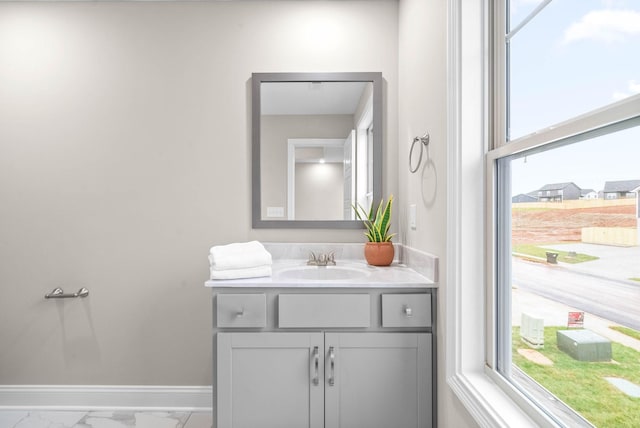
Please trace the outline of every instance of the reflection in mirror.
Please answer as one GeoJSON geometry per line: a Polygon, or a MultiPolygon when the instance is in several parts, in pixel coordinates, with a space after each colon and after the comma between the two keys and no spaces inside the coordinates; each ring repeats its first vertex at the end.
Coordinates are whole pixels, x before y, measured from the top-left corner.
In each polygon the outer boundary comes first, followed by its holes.
{"type": "Polygon", "coordinates": [[[253,227],[316,227],[359,228],[362,224],[355,220],[352,205],[357,203],[367,208],[374,199],[379,199],[381,178],[380,105],[380,73],[327,73],[321,74],[295,73],[253,74],[253,173],[253,227]]]}

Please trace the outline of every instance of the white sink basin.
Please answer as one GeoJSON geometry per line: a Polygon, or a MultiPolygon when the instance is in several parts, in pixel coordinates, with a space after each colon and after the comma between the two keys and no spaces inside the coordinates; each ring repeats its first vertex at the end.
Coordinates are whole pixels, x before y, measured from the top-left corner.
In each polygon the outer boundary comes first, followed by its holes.
{"type": "Polygon", "coordinates": [[[321,281],[342,280],[363,278],[371,274],[366,268],[347,266],[306,266],[298,266],[284,269],[277,274],[277,278],[291,280],[316,280],[321,281]]]}

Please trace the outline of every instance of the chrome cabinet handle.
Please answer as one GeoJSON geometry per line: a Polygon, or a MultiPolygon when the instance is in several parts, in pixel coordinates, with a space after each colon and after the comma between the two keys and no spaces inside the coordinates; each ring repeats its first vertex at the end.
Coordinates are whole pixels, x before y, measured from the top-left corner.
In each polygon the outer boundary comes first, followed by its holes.
{"type": "Polygon", "coordinates": [[[242,318],[244,316],[245,312],[244,306],[243,308],[242,308],[238,311],[236,313],[236,317],[238,318],[242,318]]]}
{"type": "Polygon", "coordinates": [[[329,349],[330,371],[330,375],[328,381],[328,382],[330,386],[334,386],[335,384],[335,355],[334,348],[332,345],[329,349]]]}
{"type": "Polygon", "coordinates": [[[313,385],[319,385],[319,350],[318,346],[314,346],[312,354],[313,362],[313,370],[312,381],[313,385]]]}
{"type": "Polygon", "coordinates": [[[407,305],[404,305],[403,310],[403,311],[407,318],[408,317],[412,317],[413,315],[413,313],[412,308],[407,305]]]}

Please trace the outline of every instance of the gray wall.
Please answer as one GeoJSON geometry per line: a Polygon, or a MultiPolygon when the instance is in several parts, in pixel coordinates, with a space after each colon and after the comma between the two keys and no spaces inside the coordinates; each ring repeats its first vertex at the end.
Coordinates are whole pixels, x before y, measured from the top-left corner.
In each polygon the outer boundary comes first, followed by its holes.
{"type": "Polygon", "coordinates": [[[252,230],[250,224],[250,76],[252,72],[381,71],[385,80],[385,194],[397,191],[397,92],[398,4],[394,1],[244,1],[240,2],[0,3],[0,334],[0,384],[206,385],[211,383],[211,321],[210,292],[202,286],[208,275],[207,251],[211,245],[253,239],[269,241],[362,242],[361,230],[252,230]],[[71,292],[85,285],[92,294],[85,300],[45,301],[43,295],[58,285],[71,292]]]}
{"type": "Polygon", "coordinates": [[[399,4],[399,128],[398,137],[399,202],[398,207],[400,227],[399,238],[410,246],[439,256],[439,281],[437,314],[438,354],[438,425],[442,427],[472,427],[477,426],[462,404],[452,392],[446,381],[445,368],[448,361],[456,357],[446,355],[445,342],[447,330],[454,326],[446,326],[446,311],[447,285],[446,280],[447,258],[446,228],[447,220],[446,198],[447,194],[447,134],[446,110],[447,106],[447,67],[446,37],[447,31],[447,3],[443,1],[401,0],[399,4]],[[410,146],[414,137],[421,136],[427,131],[430,135],[429,150],[423,154],[423,164],[415,174],[410,173],[408,163],[410,146]],[[407,215],[409,204],[415,204],[417,213],[417,227],[414,231],[408,226],[407,215]]]}
{"type": "MultiPolygon", "coordinates": [[[[267,207],[284,207],[284,220],[288,218],[287,202],[287,180],[288,138],[312,138],[345,139],[354,127],[353,120],[353,115],[266,115],[261,117],[261,158],[262,218],[267,220],[267,207]]],[[[296,209],[296,219],[303,219],[296,209]]],[[[342,217],[342,207],[338,213],[342,217]]]]}
{"type": "MultiPolygon", "coordinates": [[[[250,224],[250,76],[252,72],[381,71],[385,80],[384,113],[384,195],[395,193],[398,240],[441,257],[440,273],[446,268],[446,85],[446,2],[418,0],[315,1],[261,1],[252,2],[0,3],[0,307],[0,384],[81,384],[206,385],[211,383],[211,294],[201,286],[208,275],[207,252],[210,245],[253,239],[269,241],[362,242],[361,230],[252,230],[250,224]],[[431,167],[410,175],[407,160],[410,139],[429,130],[431,167]],[[92,295],[83,301],[46,301],[41,297],[57,285],[70,292],[86,285],[92,295]],[[407,228],[406,209],[411,202],[418,206],[418,230],[407,228]]],[[[447,285],[441,274],[438,318],[439,426],[476,426],[444,380],[445,302],[447,285]]]]}
{"type": "Polygon", "coordinates": [[[296,190],[295,209],[296,219],[305,220],[344,220],[344,163],[327,163],[323,164],[313,163],[297,163],[295,172],[296,190]]]}

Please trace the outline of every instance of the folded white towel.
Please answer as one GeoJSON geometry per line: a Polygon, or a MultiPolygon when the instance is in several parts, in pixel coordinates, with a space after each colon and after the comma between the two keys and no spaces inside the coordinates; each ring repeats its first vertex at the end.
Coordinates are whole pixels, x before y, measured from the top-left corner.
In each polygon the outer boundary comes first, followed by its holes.
{"type": "Polygon", "coordinates": [[[216,270],[211,266],[211,279],[215,280],[240,279],[247,278],[264,277],[271,276],[272,272],[271,266],[268,266],[263,266],[249,268],[239,269],[216,270]]]}
{"type": "Polygon", "coordinates": [[[259,241],[254,241],[243,243],[236,243],[220,246],[215,246],[210,249],[209,259],[212,269],[218,270],[239,269],[251,268],[263,266],[270,266],[272,263],[272,256],[259,241]]]}

